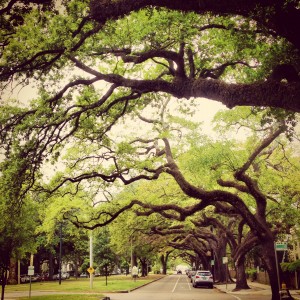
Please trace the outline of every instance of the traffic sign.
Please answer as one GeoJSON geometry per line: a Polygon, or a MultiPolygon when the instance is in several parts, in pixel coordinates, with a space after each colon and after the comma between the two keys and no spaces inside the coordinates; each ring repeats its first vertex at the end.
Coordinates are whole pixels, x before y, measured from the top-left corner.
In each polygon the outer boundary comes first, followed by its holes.
{"type": "Polygon", "coordinates": [[[287,249],[287,243],[278,243],[278,241],[275,245],[276,252],[277,251],[286,251],[287,249]]]}
{"type": "Polygon", "coordinates": [[[33,276],[34,274],[34,266],[28,266],[28,274],[29,276],[33,276]]]}
{"type": "Polygon", "coordinates": [[[90,267],[86,270],[90,273],[88,274],[93,274],[95,270],[94,269],[93,267],[90,267]]]}

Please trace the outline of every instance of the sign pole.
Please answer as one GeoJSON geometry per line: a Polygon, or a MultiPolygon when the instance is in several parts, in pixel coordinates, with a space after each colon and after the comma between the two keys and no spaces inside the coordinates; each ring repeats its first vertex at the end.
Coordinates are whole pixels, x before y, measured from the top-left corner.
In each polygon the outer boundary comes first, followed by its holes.
{"type": "Polygon", "coordinates": [[[30,265],[28,268],[28,273],[30,281],[29,290],[29,298],[31,298],[31,276],[34,275],[34,266],[30,265]]]}
{"type": "Polygon", "coordinates": [[[62,273],[62,221],[60,224],[60,242],[59,246],[60,244],[59,249],[59,285],[61,285],[62,273]]]}
{"type": "Polygon", "coordinates": [[[228,276],[228,257],[222,257],[222,261],[225,266],[226,281],[226,291],[227,289],[227,284],[228,278],[227,280],[228,276]]]}
{"type": "Polygon", "coordinates": [[[275,256],[276,266],[276,270],[277,274],[278,286],[279,296],[281,300],[280,290],[281,290],[280,284],[279,269],[278,263],[277,252],[277,246],[275,242],[274,245],[275,256]]]}
{"type": "Polygon", "coordinates": [[[213,280],[214,282],[215,272],[215,262],[213,258],[211,261],[212,272],[213,276],[213,280]]]}
{"type": "Polygon", "coordinates": [[[31,297],[31,275],[29,275],[30,281],[29,294],[29,300],[31,297]]]}
{"type": "Polygon", "coordinates": [[[90,266],[89,270],[90,268],[89,274],[90,272],[90,289],[94,288],[93,287],[93,270],[94,272],[93,267],[93,231],[91,231],[90,236],[90,266]]]}

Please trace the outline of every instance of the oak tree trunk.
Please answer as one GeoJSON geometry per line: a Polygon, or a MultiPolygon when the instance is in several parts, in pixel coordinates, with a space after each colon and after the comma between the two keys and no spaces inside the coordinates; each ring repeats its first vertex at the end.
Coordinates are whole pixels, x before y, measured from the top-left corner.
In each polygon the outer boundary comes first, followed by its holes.
{"type": "MultiPolygon", "coordinates": [[[[263,253],[262,257],[265,263],[266,269],[268,274],[271,287],[272,295],[272,300],[280,300],[279,289],[279,284],[277,274],[276,258],[275,256],[274,243],[273,239],[271,240],[266,239],[264,243],[262,245],[261,244],[263,253]]],[[[280,267],[279,265],[278,268],[280,267]]]]}
{"type": "Polygon", "coordinates": [[[167,274],[167,255],[165,258],[165,255],[161,255],[160,260],[161,260],[162,270],[162,274],[165,274],[163,275],[167,274]]]}
{"type": "Polygon", "coordinates": [[[236,285],[235,290],[245,289],[249,289],[250,288],[247,283],[247,278],[245,270],[245,258],[243,257],[238,260],[238,262],[235,267],[236,267],[236,285]]]}

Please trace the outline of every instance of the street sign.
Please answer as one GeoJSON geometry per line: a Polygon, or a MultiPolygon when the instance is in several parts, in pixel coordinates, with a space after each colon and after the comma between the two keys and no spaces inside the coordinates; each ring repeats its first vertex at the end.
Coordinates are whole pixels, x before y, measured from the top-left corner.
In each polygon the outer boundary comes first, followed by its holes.
{"type": "Polygon", "coordinates": [[[28,266],[28,274],[29,276],[33,276],[34,274],[34,266],[28,266]]]}
{"type": "Polygon", "coordinates": [[[95,270],[94,269],[93,267],[90,267],[86,270],[90,273],[88,274],[93,274],[95,270]]]}
{"type": "Polygon", "coordinates": [[[227,264],[228,262],[228,257],[222,257],[222,260],[223,264],[227,264]]]}
{"type": "Polygon", "coordinates": [[[278,243],[278,241],[275,245],[276,252],[277,251],[286,251],[287,249],[287,243],[278,243]]]}

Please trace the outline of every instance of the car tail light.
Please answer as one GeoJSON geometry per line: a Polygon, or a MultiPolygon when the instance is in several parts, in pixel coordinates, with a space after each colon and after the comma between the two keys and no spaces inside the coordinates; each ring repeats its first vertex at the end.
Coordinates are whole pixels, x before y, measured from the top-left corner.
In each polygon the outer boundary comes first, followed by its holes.
{"type": "Polygon", "coordinates": [[[200,278],[200,276],[196,275],[195,278],[200,278]]]}

